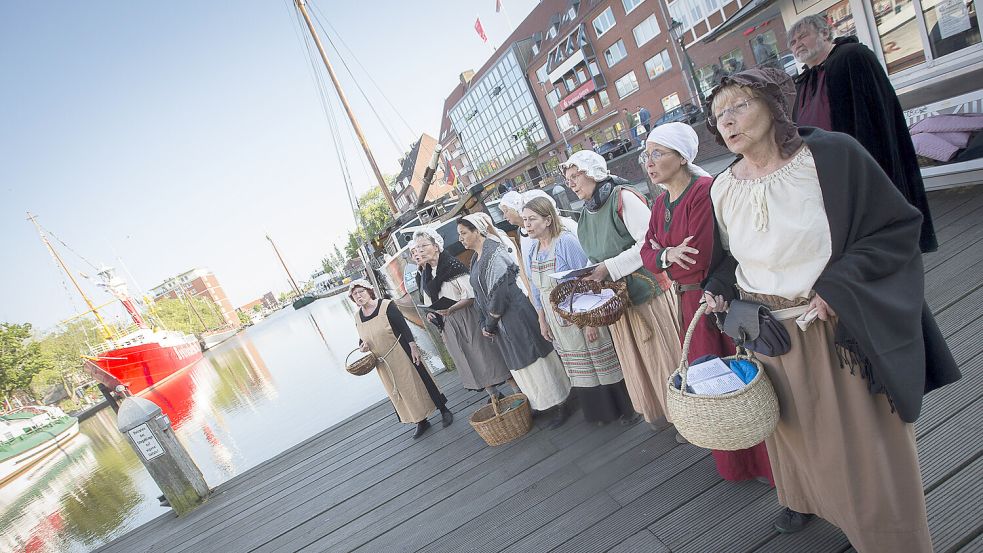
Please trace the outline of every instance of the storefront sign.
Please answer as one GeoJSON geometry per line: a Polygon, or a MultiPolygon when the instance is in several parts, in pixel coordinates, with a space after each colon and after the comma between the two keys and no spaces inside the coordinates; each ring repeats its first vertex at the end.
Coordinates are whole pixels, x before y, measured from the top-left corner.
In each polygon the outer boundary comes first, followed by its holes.
{"type": "Polygon", "coordinates": [[[971,26],[968,10],[964,0],[942,0],[935,7],[938,22],[938,26],[941,38],[945,39],[963,32],[969,30],[971,26]]]}
{"type": "Polygon", "coordinates": [[[566,97],[559,102],[559,107],[565,111],[569,109],[589,94],[595,91],[596,87],[594,81],[592,80],[585,83],[576,89],[566,97]]]}

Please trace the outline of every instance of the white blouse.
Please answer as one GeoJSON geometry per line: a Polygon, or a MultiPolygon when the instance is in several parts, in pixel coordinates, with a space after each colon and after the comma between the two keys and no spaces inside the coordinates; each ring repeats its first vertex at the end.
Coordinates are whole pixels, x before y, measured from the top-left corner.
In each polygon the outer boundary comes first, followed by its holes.
{"type": "MultiPolygon", "coordinates": [[[[463,274],[448,281],[442,284],[440,291],[440,296],[445,297],[456,302],[475,297],[474,291],[470,283],[470,276],[467,274],[463,274]]],[[[426,306],[432,305],[432,301],[427,294],[423,293],[422,297],[426,306]]]]}
{"type": "MultiPolygon", "coordinates": [[[[622,218],[630,235],[635,239],[636,243],[630,248],[611,258],[604,260],[612,281],[618,280],[642,267],[641,251],[648,228],[651,212],[647,205],[634,192],[627,190],[621,190],[622,218]]],[[[617,198],[609,198],[609,201],[617,201],[617,198]]]]}
{"type": "Polygon", "coordinates": [[[816,281],[830,259],[832,246],[829,225],[813,156],[807,146],[803,148],[783,167],[764,177],[753,179],[737,179],[729,168],[718,176],[711,189],[711,199],[720,230],[723,247],[729,250],[738,262],[736,273],[738,287],[748,292],[780,296],[787,299],[808,298],[816,281]]]}

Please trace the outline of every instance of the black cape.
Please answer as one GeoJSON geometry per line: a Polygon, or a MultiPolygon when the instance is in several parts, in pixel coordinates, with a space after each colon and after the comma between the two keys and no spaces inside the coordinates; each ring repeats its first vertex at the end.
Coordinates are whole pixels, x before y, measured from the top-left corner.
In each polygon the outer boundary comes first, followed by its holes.
{"type": "MultiPolygon", "coordinates": [[[[836,346],[842,360],[853,369],[859,367],[871,393],[886,393],[903,421],[913,422],[919,417],[923,394],[959,379],[961,375],[949,349],[924,299],[924,271],[916,240],[921,228],[921,216],[898,192],[870,154],[855,140],[846,135],[803,126],[797,130],[814,157],[832,240],[832,256],[813,287],[837,314],[836,346]]],[[[730,300],[737,296],[735,269],[738,262],[722,248],[718,228],[709,278],[704,283],[705,290],[730,300]]]]}
{"type": "Polygon", "coordinates": [[[798,108],[803,95],[815,95],[820,68],[825,71],[826,94],[829,100],[832,129],[825,129],[851,135],[861,143],[874,158],[905,198],[923,214],[919,243],[922,253],[937,251],[938,244],[913,143],[898,99],[892,84],[874,53],[854,36],[835,38],[835,46],[825,61],[813,68],[807,68],[796,80],[797,98],[792,117],[798,122],[798,108]]]}

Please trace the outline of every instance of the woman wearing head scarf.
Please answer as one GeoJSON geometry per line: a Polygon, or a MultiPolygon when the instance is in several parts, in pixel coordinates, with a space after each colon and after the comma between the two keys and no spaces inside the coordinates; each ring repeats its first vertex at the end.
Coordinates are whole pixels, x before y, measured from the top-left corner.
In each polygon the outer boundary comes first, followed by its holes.
{"type": "Polygon", "coordinates": [[[675,301],[656,284],[654,275],[642,267],[640,251],[645,239],[650,214],[645,200],[627,185],[626,181],[610,174],[603,157],[593,151],[583,150],[575,153],[561,166],[569,186],[584,203],[578,224],[578,238],[590,261],[599,264],[587,278],[599,281],[625,279],[632,305],[610,329],[629,393],[635,409],[651,424],[666,415],[665,398],[666,382],[680,359],[680,343],[675,301]]]}
{"type": "Polygon", "coordinates": [[[369,352],[385,361],[379,363],[376,371],[401,422],[418,425],[413,439],[419,438],[431,426],[427,418],[435,409],[441,410],[443,427],[449,426],[453,420],[453,415],[446,406],[446,398],[440,391],[429,372],[422,363],[420,351],[405,319],[394,302],[378,299],[375,290],[367,280],[359,279],[352,282],[349,289],[349,298],[359,307],[355,322],[360,341],[360,351],[369,352]]]}
{"type": "Polygon", "coordinates": [[[456,258],[443,251],[444,240],[433,228],[414,232],[414,249],[420,261],[421,273],[420,287],[424,296],[424,303],[436,309],[427,315],[440,329],[449,353],[453,359],[463,386],[471,390],[484,390],[491,396],[498,393],[497,386],[510,379],[510,374],[499,349],[489,341],[481,337],[478,313],[474,305],[474,293],[467,268],[456,258]]]}
{"type": "MultiPolygon", "coordinates": [[[[688,125],[676,122],[661,125],[652,130],[647,137],[646,150],[639,157],[639,162],[653,183],[666,190],[655,199],[645,243],[640,251],[644,266],[655,274],[664,273],[674,282],[680,309],[681,335],[689,326],[702,300],[702,283],[707,274],[713,246],[713,213],[710,198],[711,176],[694,162],[698,149],[699,139],[695,131],[688,125]]],[[[750,449],[738,451],[712,451],[719,472],[727,481],[758,478],[771,483],[771,473],[765,445],[762,443],[750,449]]],[[[723,357],[735,354],[734,344],[715,327],[709,318],[703,318],[698,324],[691,341],[688,357],[689,363],[708,355],[723,357]]]]}
{"type": "Polygon", "coordinates": [[[459,239],[464,247],[475,252],[471,262],[471,284],[474,291],[483,336],[499,347],[507,365],[522,392],[528,396],[532,409],[543,411],[556,407],[550,428],[560,427],[569,415],[566,402],[572,386],[552,345],[540,335],[537,315],[532,305],[519,289],[516,282],[519,269],[503,244],[503,239],[485,213],[475,213],[458,220],[459,239]]]}
{"type": "Polygon", "coordinates": [[[710,275],[705,286],[708,307],[717,312],[726,310],[729,301],[739,297],[782,311],[775,314],[790,334],[792,349],[777,358],[758,355],[778,395],[781,413],[776,430],[766,441],[780,503],[787,507],[775,523],[779,532],[797,531],[815,514],[840,527],[858,552],[928,552],[932,550],[913,427],[925,392],[958,379],[959,371],[923,299],[924,276],[918,244],[922,215],[911,207],[864,148],[849,135],[796,126],[789,119],[795,92],[790,78],[779,70],[753,69],[724,78],[709,100],[712,110],[706,125],[739,159],[716,178],[710,192],[718,235],[710,275]]]}
{"type": "Polygon", "coordinates": [[[587,421],[602,424],[620,419],[623,424],[632,424],[639,419],[631,403],[609,329],[589,327],[581,329],[559,318],[550,304],[550,294],[560,281],[549,275],[558,272],[581,268],[588,265],[588,260],[576,236],[562,228],[559,215],[551,202],[539,196],[527,202],[522,212],[525,227],[534,244],[527,254],[525,261],[533,291],[531,298],[539,316],[540,331],[544,338],[552,342],[561,360],[573,387],[577,387],[577,395],[587,421]]]}

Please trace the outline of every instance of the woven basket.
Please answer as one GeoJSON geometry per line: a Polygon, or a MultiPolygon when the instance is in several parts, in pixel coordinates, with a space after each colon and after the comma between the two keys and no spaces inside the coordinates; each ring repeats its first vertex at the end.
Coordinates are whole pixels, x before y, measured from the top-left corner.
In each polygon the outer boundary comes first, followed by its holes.
{"type": "Polygon", "coordinates": [[[489,446],[496,446],[511,442],[529,432],[532,427],[532,421],[531,408],[527,397],[520,393],[507,396],[500,400],[493,396],[491,404],[483,406],[472,414],[470,418],[470,424],[489,446]],[[515,409],[501,413],[500,404],[509,405],[516,399],[522,399],[521,405],[515,409]]]}
{"type": "Polygon", "coordinates": [[[552,291],[550,295],[550,301],[556,313],[565,320],[572,323],[581,328],[589,326],[596,327],[608,326],[618,321],[631,304],[628,294],[627,285],[624,281],[600,282],[589,280],[575,279],[559,283],[552,291]],[[607,302],[593,310],[582,312],[572,312],[571,307],[573,295],[581,293],[599,293],[604,289],[614,290],[615,296],[607,302]],[[563,307],[565,301],[567,308],[563,307]]]}
{"type": "Polygon", "coordinates": [[[754,379],[739,390],[721,395],[700,395],[686,392],[687,360],[691,339],[696,327],[706,310],[706,306],[702,304],[686,332],[679,366],[667,382],[667,406],[670,417],[678,432],[692,444],[709,449],[734,451],[755,446],[773,433],[779,419],[779,403],[773,387],[761,363],[748,354],[743,348],[738,348],[737,355],[722,359],[725,363],[737,358],[755,363],[758,369],[754,379]],[[680,375],[682,383],[679,390],[672,385],[676,374],[680,375]]]}
{"type": "Polygon", "coordinates": [[[370,353],[362,357],[357,359],[351,363],[348,363],[348,360],[352,354],[361,350],[356,348],[346,356],[346,371],[356,376],[363,376],[367,374],[377,367],[379,360],[375,355],[370,353]]]}

